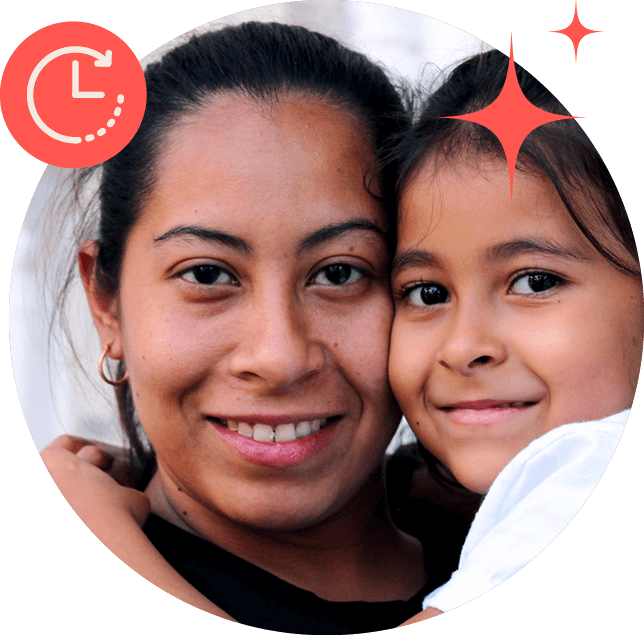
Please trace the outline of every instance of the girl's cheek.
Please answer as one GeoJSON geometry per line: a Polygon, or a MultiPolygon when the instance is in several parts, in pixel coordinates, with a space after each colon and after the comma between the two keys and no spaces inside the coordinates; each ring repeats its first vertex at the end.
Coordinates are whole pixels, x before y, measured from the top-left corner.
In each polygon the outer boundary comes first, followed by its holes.
{"type": "Polygon", "coordinates": [[[400,318],[394,320],[392,332],[389,361],[389,379],[395,396],[402,408],[406,410],[412,407],[412,395],[416,393],[425,373],[418,361],[418,351],[423,348],[423,343],[413,336],[412,329],[400,318]]]}

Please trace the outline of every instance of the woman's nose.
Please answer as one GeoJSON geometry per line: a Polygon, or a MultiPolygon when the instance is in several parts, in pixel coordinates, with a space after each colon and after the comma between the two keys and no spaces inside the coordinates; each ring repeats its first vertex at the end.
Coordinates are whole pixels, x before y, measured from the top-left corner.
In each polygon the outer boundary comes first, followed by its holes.
{"type": "Polygon", "coordinates": [[[499,322],[493,314],[493,310],[476,305],[469,306],[455,309],[453,317],[448,326],[446,335],[439,350],[438,362],[441,366],[464,375],[474,374],[479,369],[483,367],[494,367],[506,360],[508,354],[507,349],[499,330],[499,322]]]}
{"type": "Polygon", "coordinates": [[[271,390],[283,390],[320,372],[325,364],[324,345],[312,337],[309,321],[303,307],[298,306],[296,299],[272,299],[256,302],[242,319],[245,323],[240,331],[242,335],[230,358],[229,369],[232,375],[240,379],[257,383],[271,390]]]}

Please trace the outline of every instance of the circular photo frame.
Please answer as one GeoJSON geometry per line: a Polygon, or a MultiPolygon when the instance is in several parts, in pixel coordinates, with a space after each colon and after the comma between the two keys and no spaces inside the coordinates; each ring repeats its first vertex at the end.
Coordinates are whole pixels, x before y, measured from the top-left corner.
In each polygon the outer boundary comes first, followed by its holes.
{"type": "MultiPolygon", "coordinates": [[[[503,633],[519,623],[587,623],[588,631],[628,618],[628,584],[611,584],[610,603],[596,593],[601,579],[623,575],[623,563],[642,557],[634,539],[634,454],[642,435],[622,417],[608,417],[632,406],[632,420],[640,413],[635,392],[641,357],[641,286],[634,242],[642,225],[619,210],[635,210],[634,166],[623,144],[615,144],[614,94],[630,98],[629,59],[613,60],[629,33],[617,14],[590,2],[575,8],[547,3],[537,21],[499,1],[498,16],[437,7],[432,18],[415,12],[425,7],[314,0],[253,8],[201,25],[159,47],[150,32],[143,42],[97,14],[78,16],[116,32],[136,50],[157,49],[141,61],[145,69],[195,36],[251,21],[299,25],[335,39],[385,68],[396,91],[414,108],[413,133],[372,122],[395,119],[392,104],[365,115],[355,94],[339,96],[328,85],[303,87],[301,76],[286,91],[268,83],[249,99],[225,84],[207,104],[197,84],[191,103],[162,105],[151,143],[145,185],[127,200],[139,206],[128,229],[125,256],[113,270],[93,239],[106,236],[95,193],[101,181],[115,187],[142,155],[138,151],[106,176],[99,170],[71,181],[67,170],[40,167],[8,138],[1,157],[12,209],[23,209],[35,189],[19,238],[11,281],[10,328],[13,369],[23,414],[39,452],[63,433],[94,440],[81,454],[93,470],[124,444],[114,390],[96,371],[97,358],[106,379],[125,379],[115,394],[143,430],[136,477],[151,483],[152,510],[172,527],[148,530],[155,547],[172,563],[178,525],[185,530],[186,558],[202,549],[194,535],[231,553],[209,553],[209,561],[232,554],[226,578],[208,599],[216,605],[234,582],[269,600],[265,610],[253,599],[247,615],[233,603],[222,608],[243,624],[288,632],[314,632],[309,623],[279,622],[279,608],[302,614],[301,589],[331,604],[309,609],[314,621],[340,601],[370,602],[355,619],[334,618],[318,632],[369,632],[397,626],[392,600],[420,601],[417,611],[404,607],[400,624],[434,600],[445,613],[431,628],[470,625],[493,618],[503,633]],[[409,423],[389,444],[389,495],[392,518],[424,546],[425,573],[415,541],[390,553],[391,536],[343,553],[335,567],[299,567],[278,548],[280,532],[307,538],[307,530],[347,516],[358,527],[353,503],[374,504],[364,491],[400,416],[384,380],[391,305],[373,301],[388,295],[388,256],[394,254],[396,319],[389,366],[394,392],[409,423]],[[495,101],[489,92],[454,112],[442,102],[465,59],[478,54],[488,67],[461,80],[506,86],[511,34],[516,65],[518,86],[540,111],[584,118],[562,122],[564,137],[533,134],[518,156],[511,198],[506,172],[510,154],[500,134],[482,133],[479,123],[446,125],[448,117],[481,111],[495,101]],[[595,31],[575,46],[562,32],[574,13],[595,31]],[[368,567],[378,584],[348,582],[368,550],[379,555],[368,567]],[[482,305],[471,284],[475,277],[495,300],[482,305]],[[54,321],[62,288],[66,294],[66,322],[54,321]],[[519,315],[530,315],[530,345],[521,336],[519,315]],[[432,454],[399,450],[416,437],[432,454]],[[610,462],[610,468],[587,505],[567,527],[610,462]],[[474,200],[488,222],[478,225],[468,214],[474,200]],[[566,530],[534,562],[530,561],[566,526],[566,530]],[[497,261],[474,270],[495,249],[497,261]],[[203,442],[203,420],[216,440],[203,442]],[[503,241],[484,241],[496,226],[503,241]],[[512,368],[512,381],[498,372],[504,363],[512,368]],[[145,463],[153,446],[161,463],[145,463]],[[361,347],[363,334],[374,331],[370,346],[361,347]],[[80,247],[80,275],[71,280],[80,247]],[[390,238],[397,222],[398,250],[390,238]],[[560,506],[555,494],[572,493],[560,506]],[[595,612],[600,600],[612,610],[595,612]],[[591,553],[599,572],[588,570],[591,553]],[[441,553],[432,568],[427,555],[441,553]],[[608,86],[597,90],[598,73],[608,86]],[[471,159],[486,155],[484,167],[471,159]]],[[[113,558],[62,501],[19,423],[18,401],[10,394],[12,452],[6,478],[12,475],[11,504],[25,518],[12,536],[43,574],[34,587],[45,611],[31,611],[33,623],[45,626],[71,595],[84,621],[111,606],[105,626],[128,620],[212,627],[212,617],[173,599],[172,594],[205,610],[189,589],[148,567],[147,547],[120,550],[124,539],[102,534],[74,500],[73,465],[44,452],[45,463],[73,508],[107,546],[132,568],[171,594],[164,596],[113,558]]],[[[205,574],[173,565],[194,587],[205,574]]],[[[27,580],[23,557],[9,562],[18,580],[27,580]]],[[[22,219],[10,218],[9,254],[22,219]]],[[[167,19],[157,25],[162,38],[179,25],[167,19]]],[[[76,453],[85,442],[69,442],[57,452],[76,453]]],[[[38,26],[25,14],[23,39],[38,26]]],[[[203,10],[183,18],[203,23],[203,10]]],[[[138,31],[154,29],[136,17],[138,31]]],[[[143,497],[129,508],[146,510],[143,497]]]]}

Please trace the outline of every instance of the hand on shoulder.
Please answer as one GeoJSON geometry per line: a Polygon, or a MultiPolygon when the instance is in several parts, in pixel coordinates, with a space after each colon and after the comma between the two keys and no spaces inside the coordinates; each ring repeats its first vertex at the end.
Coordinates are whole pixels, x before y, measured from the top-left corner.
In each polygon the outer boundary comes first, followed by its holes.
{"type": "Polygon", "coordinates": [[[133,517],[141,527],[150,513],[150,502],[145,494],[134,489],[120,484],[112,477],[112,473],[127,482],[128,475],[124,467],[124,453],[121,449],[65,434],[56,439],[42,451],[41,456],[50,474],[66,500],[90,529],[102,539],[101,531],[106,525],[105,521],[109,519],[116,520],[120,517],[133,517]]]}
{"type": "Polygon", "coordinates": [[[413,624],[442,614],[443,612],[437,609],[432,607],[428,607],[420,613],[411,618],[399,626],[405,626],[413,624]]]}

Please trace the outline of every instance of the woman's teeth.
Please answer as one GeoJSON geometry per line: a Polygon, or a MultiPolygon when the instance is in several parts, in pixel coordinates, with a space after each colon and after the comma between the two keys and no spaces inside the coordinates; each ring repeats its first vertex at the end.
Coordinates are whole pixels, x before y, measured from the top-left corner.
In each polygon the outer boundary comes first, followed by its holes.
{"type": "Polygon", "coordinates": [[[303,421],[295,423],[281,424],[275,427],[265,424],[253,424],[245,422],[239,422],[228,420],[220,420],[230,430],[247,437],[252,438],[257,441],[266,442],[285,442],[290,441],[307,436],[316,432],[326,425],[329,419],[315,419],[317,420],[303,421]]]}

